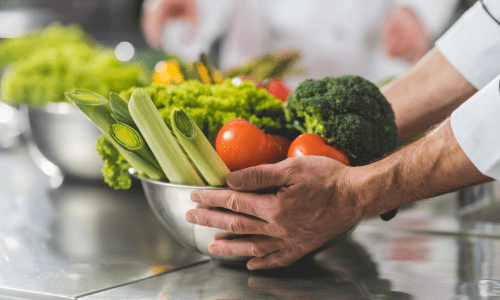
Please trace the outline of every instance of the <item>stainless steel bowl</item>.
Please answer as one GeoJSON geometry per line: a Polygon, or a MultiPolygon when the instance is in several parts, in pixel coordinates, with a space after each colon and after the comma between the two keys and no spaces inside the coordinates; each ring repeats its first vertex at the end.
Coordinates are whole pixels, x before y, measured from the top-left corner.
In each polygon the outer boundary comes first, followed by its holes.
{"type": "MultiPolygon", "coordinates": [[[[219,232],[226,232],[226,231],[188,223],[185,219],[185,215],[188,210],[196,208],[197,204],[191,201],[190,196],[191,192],[198,189],[224,189],[204,186],[188,186],[150,180],[139,178],[149,204],[156,217],[160,220],[172,236],[180,243],[189,248],[194,249],[205,255],[209,256],[216,260],[231,262],[246,262],[250,257],[232,256],[217,256],[213,255],[208,252],[208,246],[214,239],[214,235],[219,232]]],[[[356,226],[353,227],[329,240],[320,248],[310,254],[312,255],[319,252],[340,242],[350,235],[356,226]]]]}
{"type": "MultiPolygon", "coordinates": [[[[93,180],[98,180],[102,181],[102,175],[100,170],[103,164],[101,157],[96,153],[96,140],[101,133],[99,129],[77,108],[70,104],[64,103],[51,103],[44,108],[40,109],[28,108],[27,110],[29,125],[28,129],[32,140],[42,155],[49,161],[59,168],[64,176],[72,177],[80,179],[93,180]]],[[[33,156],[35,163],[43,168],[43,162],[40,164],[40,157],[33,156]]]]}

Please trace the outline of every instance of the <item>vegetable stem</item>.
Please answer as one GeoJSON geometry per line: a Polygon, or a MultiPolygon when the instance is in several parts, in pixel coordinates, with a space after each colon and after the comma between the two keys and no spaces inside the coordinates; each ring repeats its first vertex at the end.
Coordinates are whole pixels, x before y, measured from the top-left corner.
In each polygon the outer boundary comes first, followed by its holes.
{"type": "Polygon", "coordinates": [[[136,124],[154,155],[158,161],[162,169],[170,182],[178,184],[195,185],[201,186],[205,185],[203,181],[189,161],[165,123],[162,118],[158,110],[145,90],[141,88],[137,88],[132,94],[128,105],[130,113],[136,124]]]}
{"type": "Polygon", "coordinates": [[[111,125],[110,134],[114,141],[116,142],[124,148],[134,153],[154,167],[159,170],[161,170],[161,167],[144,140],[141,134],[134,128],[126,124],[122,123],[118,123],[111,125]]]}
{"type": "Polygon", "coordinates": [[[113,145],[124,157],[130,164],[134,168],[140,173],[142,173],[154,180],[160,180],[165,178],[165,175],[160,168],[155,167],[155,164],[147,161],[130,151],[126,149],[112,138],[110,127],[117,122],[112,117],[112,111],[108,100],[104,97],[94,92],[79,89],[75,89],[71,92],[65,93],[66,98],[75,104],[103,133],[113,145]]]}
{"type": "Polygon", "coordinates": [[[115,92],[111,92],[109,96],[110,103],[112,111],[113,111],[112,116],[117,122],[121,122],[129,125],[133,127],[135,127],[135,123],[128,109],[128,103],[116,93],[115,92]]]}
{"type": "Polygon", "coordinates": [[[226,176],[230,171],[226,165],[222,160],[201,130],[195,122],[183,109],[176,107],[172,109],[171,116],[172,127],[174,132],[177,137],[178,141],[187,153],[209,185],[214,186],[223,186],[226,182],[226,176]]]}

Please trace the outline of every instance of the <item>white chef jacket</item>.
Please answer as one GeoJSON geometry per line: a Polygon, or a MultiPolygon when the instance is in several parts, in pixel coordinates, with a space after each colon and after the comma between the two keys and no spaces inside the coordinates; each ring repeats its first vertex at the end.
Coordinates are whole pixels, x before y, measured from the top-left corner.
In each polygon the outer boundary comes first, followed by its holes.
{"type": "Polygon", "coordinates": [[[307,0],[198,0],[200,11],[200,24],[195,32],[190,33],[185,23],[167,23],[163,30],[163,50],[174,52],[188,60],[197,60],[201,51],[207,52],[217,36],[227,34],[221,47],[220,68],[225,69],[248,59],[268,52],[290,50],[298,51],[302,53],[300,64],[308,70],[306,76],[291,78],[288,82],[292,88],[306,78],[321,79],[327,76],[358,75],[376,83],[384,79],[401,74],[409,68],[410,64],[402,59],[390,58],[383,50],[379,37],[383,20],[393,4],[404,4],[412,7],[422,21],[424,26],[431,36],[441,34],[451,17],[458,0],[307,0]]]}
{"type": "Polygon", "coordinates": [[[479,1],[472,7],[436,42],[436,46],[452,65],[479,91],[452,113],[450,122],[455,137],[462,149],[475,166],[485,175],[500,181],[500,59],[500,13],[500,0],[483,0],[484,5],[479,1]]]}

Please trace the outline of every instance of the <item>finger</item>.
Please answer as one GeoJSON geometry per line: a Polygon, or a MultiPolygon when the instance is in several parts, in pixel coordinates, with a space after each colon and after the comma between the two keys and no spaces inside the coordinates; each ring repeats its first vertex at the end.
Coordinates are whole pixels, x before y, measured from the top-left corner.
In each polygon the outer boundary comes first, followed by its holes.
{"type": "Polygon", "coordinates": [[[297,246],[291,246],[286,248],[283,248],[266,256],[262,257],[258,257],[250,259],[247,263],[247,267],[249,270],[266,269],[270,269],[282,267],[287,267],[291,265],[307,254],[309,251],[297,246]]]}
{"type": "Polygon", "coordinates": [[[220,190],[210,189],[208,190],[196,190],[191,193],[191,200],[204,206],[225,208],[231,211],[253,216],[266,221],[270,220],[269,215],[273,210],[274,194],[261,194],[240,192],[232,190],[220,190]]]}
{"type": "Polygon", "coordinates": [[[265,234],[270,233],[270,225],[264,221],[254,217],[227,211],[208,209],[203,208],[199,209],[194,209],[187,212],[185,217],[187,222],[209,227],[221,229],[236,234],[265,234]]]}
{"type": "Polygon", "coordinates": [[[228,240],[224,239],[215,241],[210,244],[208,248],[209,252],[215,255],[228,255],[241,256],[262,257],[285,247],[287,246],[282,239],[263,235],[255,235],[250,237],[228,240]]]}
{"type": "Polygon", "coordinates": [[[232,189],[244,191],[255,191],[269,188],[286,186],[288,184],[289,180],[286,170],[288,164],[288,160],[284,160],[284,161],[274,164],[256,166],[229,173],[226,177],[226,180],[228,184],[232,189]]]}
{"type": "Polygon", "coordinates": [[[233,239],[237,239],[238,238],[252,236],[250,235],[239,235],[229,232],[217,232],[214,236],[214,240],[225,239],[229,240],[233,239]]]}

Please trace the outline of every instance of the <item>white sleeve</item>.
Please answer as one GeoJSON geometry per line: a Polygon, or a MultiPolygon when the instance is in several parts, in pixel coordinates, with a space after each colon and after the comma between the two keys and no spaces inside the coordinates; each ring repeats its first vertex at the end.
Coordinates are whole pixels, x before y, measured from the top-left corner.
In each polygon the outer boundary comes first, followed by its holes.
{"type": "Polygon", "coordinates": [[[442,37],[437,40],[436,46],[444,56],[466,80],[479,90],[487,84],[500,73],[500,25],[495,18],[500,17],[500,1],[484,1],[484,5],[488,8],[487,12],[480,0],[467,11],[463,15],[442,37]]]}
{"type": "Polygon", "coordinates": [[[490,177],[500,181],[500,74],[482,89],[464,103],[452,113],[450,122],[455,138],[467,156],[480,172],[490,177]]]}

